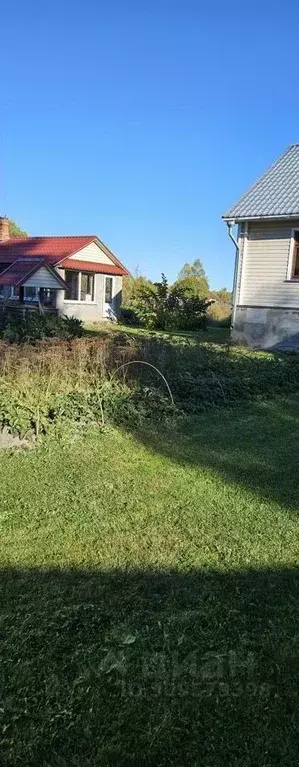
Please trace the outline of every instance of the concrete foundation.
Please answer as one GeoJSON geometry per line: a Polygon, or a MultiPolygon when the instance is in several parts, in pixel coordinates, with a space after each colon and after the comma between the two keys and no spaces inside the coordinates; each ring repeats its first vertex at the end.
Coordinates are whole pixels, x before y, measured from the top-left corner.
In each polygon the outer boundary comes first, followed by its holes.
{"type": "Polygon", "coordinates": [[[234,327],[232,331],[232,338],[244,343],[251,348],[258,349],[277,349],[294,350],[299,351],[299,309],[291,309],[259,307],[245,307],[237,307],[234,327]]]}

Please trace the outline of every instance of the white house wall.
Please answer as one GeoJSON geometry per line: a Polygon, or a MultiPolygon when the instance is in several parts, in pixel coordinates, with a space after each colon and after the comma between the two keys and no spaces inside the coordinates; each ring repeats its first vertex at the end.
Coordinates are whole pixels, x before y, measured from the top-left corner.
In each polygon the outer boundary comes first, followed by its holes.
{"type": "Polygon", "coordinates": [[[112,264],[114,263],[99,246],[96,242],[93,242],[83,248],[70,258],[73,260],[87,261],[105,264],[112,264]]]}
{"type": "Polygon", "coordinates": [[[293,281],[287,280],[292,229],[299,228],[299,220],[286,222],[249,222],[248,227],[247,243],[243,249],[242,256],[242,267],[238,295],[238,306],[285,308],[299,308],[299,280],[293,281]]]}
{"type": "MultiPolygon", "coordinates": [[[[101,320],[105,317],[104,306],[105,274],[97,273],[95,276],[95,302],[85,302],[64,300],[64,291],[60,290],[57,294],[56,307],[59,313],[70,317],[75,316],[86,322],[95,322],[101,320]]],[[[121,303],[122,277],[117,276],[113,278],[113,287],[114,311],[118,314],[120,309],[121,303]]],[[[65,271],[59,267],[59,274],[64,279],[65,275],[65,271]]]]}

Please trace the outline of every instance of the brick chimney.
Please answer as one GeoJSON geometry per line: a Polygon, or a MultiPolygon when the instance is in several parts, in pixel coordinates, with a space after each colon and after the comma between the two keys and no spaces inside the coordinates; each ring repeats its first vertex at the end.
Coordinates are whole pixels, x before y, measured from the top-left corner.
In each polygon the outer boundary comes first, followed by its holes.
{"type": "Polygon", "coordinates": [[[9,219],[6,217],[0,217],[0,242],[6,241],[10,238],[9,229],[9,219]]]}

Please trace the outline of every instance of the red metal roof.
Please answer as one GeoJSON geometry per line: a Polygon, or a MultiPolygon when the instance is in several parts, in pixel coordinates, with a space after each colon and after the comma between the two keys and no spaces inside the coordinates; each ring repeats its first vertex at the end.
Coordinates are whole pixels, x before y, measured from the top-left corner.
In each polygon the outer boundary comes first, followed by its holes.
{"type": "Polygon", "coordinates": [[[0,243],[0,255],[4,260],[8,258],[14,260],[21,257],[40,258],[45,258],[52,263],[56,263],[63,259],[72,255],[95,240],[95,236],[67,236],[65,237],[36,237],[12,238],[0,243]]]}
{"type": "Polygon", "coordinates": [[[0,243],[0,263],[12,262],[19,258],[29,257],[32,258],[44,258],[48,264],[58,264],[69,258],[73,255],[92,242],[97,242],[106,254],[121,271],[116,273],[124,275],[128,273],[124,266],[104,244],[98,237],[94,235],[88,236],[29,237],[21,238],[11,238],[0,243]]]}
{"type": "Polygon", "coordinates": [[[122,276],[128,273],[124,268],[117,266],[113,264],[105,263],[100,263],[85,261],[84,260],[66,259],[61,264],[61,268],[69,270],[76,270],[88,272],[92,272],[110,275],[117,275],[122,276]]]}

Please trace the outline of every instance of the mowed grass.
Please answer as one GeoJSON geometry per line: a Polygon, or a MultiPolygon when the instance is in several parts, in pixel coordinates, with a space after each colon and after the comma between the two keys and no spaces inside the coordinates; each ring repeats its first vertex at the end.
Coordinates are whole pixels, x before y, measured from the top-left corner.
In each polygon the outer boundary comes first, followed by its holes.
{"type": "Polygon", "coordinates": [[[211,324],[204,330],[194,331],[188,331],[150,330],[146,328],[132,326],[102,321],[103,322],[85,323],[85,328],[90,334],[103,336],[113,334],[124,333],[128,335],[142,339],[150,339],[169,342],[174,345],[197,345],[205,343],[222,344],[227,344],[229,340],[229,328],[211,324]]]}
{"type": "Polygon", "coordinates": [[[0,456],[1,518],[0,714],[2,723],[1,764],[26,767],[132,765],[170,765],[194,767],[224,765],[294,765],[298,763],[299,576],[298,467],[299,397],[292,397],[221,410],[198,417],[180,430],[158,432],[151,429],[134,434],[118,429],[92,430],[58,441],[50,437],[34,450],[0,456]]]}

